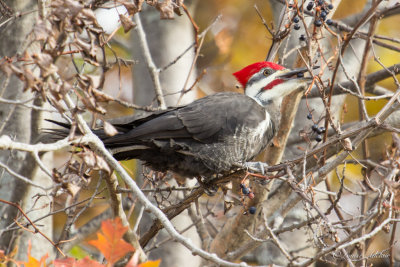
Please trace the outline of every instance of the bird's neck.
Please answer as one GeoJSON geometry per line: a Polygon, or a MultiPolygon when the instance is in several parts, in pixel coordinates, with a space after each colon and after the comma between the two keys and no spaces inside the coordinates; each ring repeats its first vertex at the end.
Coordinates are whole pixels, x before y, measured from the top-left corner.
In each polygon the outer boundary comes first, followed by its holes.
{"type": "Polygon", "coordinates": [[[270,100],[267,102],[263,103],[263,105],[262,105],[264,108],[269,114],[271,119],[276,126],[279,125],[281,114],[280,110],[282,99],[280,98],[281,99],[276,99],[270,100]]]}

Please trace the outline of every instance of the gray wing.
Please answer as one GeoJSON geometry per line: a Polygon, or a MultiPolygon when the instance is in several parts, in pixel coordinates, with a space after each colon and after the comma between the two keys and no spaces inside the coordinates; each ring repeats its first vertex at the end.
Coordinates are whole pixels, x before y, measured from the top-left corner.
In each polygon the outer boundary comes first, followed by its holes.
{"type": "Polygon", "coordinates": [[[155,140],[163,140],[172,139],[178,143],[182,141],[186,143],[189,138],[196,142],[207,143],[218,142],[224,135],[234,134],[238,127],[245,125],[250,126],[256,126],[260,118],[265,117],[265,110],[252,99],[244,95],[237,93],[220,93],[199,99],[186,106],[181,107],[158,114],[153,114],[146,118],[123,125],[116,125],[119,130],[123,130],[120,134],[110,137],[104,139],[104,143],[109,147],[115,147],[138,144],[145,142],[151,142],[155,140]],[[124,129],[127,125],[131,128],[129,129],[124,129]]]}

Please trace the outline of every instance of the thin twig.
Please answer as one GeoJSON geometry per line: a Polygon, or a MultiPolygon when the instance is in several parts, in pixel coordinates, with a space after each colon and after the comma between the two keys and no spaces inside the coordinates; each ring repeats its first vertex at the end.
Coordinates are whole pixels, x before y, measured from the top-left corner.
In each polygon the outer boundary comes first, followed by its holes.
{"type": "Polygon", "coordinates": [[[163,96],[163,91],[161,86],[159,74],[161,72],[157,68],[152,58],[150,50],[147,42],[146,35],[142,25],[139,13],[136,13],[133,18],[133,19],[136,24],[135,30],[137,31],[144,58],[145,58],[146,64],[153,82],[154,87],[157,100],[159,105],[161,109],[166,109],[166,104],[165,100],[163,96]]]}

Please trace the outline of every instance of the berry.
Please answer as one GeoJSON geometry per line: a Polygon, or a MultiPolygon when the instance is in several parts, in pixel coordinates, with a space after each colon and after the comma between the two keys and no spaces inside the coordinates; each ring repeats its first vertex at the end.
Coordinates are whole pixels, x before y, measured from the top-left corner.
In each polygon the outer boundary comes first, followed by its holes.
{"type": "Polygon", "coordinates": [[[245,187],[243,189],[242,187],[242,192],[244,195],[248,195],[250,192],[249,188],[245,187]]]}
{"type": "Polygon", "coordinates": [[[248,195],[249,199],[254,199],[255,196],[253,192],[250,192],[248,195]]]}
{"type": "Polygon", "coordinates": [[[324,1],[322,0],[318,0],[318,5],[321,6],[322,6],[324,1]]]}
{"type": "Polygon", "coordinates": [[[312,114],[310,112],[307,116],[307,119],[311,120],[312,118],[312,114]]]}
{"type": "Polygon", "coordinates": [[[320,27],[322,25],[322,21],[318,19],[317,18],[314,22],[314,24],[316,27],[320,27]]]}
{"type": "Polygon", "coordinates": [[[252,206],[249,208],[249,213],[251,214],[255,214],[256,212],[256,207],[252,206]]]}
{"type": "Polygon", "coordinates": [[[327,19],[326,22],[327,25],[332,25],[333,23],[334,22],[330,19],[327,19]]]}
{"type": "Polygon", "coordinates": [[[328,14],[324,11],[323,10],[320,14],[320,18],[325,19],[327,15],[328,14]]]}
{"type": "Polygon", "coordinates": [[[321,134],[325,132],[326,131],[325,127],[320,127],[315,131],[319,134],[321,134]]]}
{"type": "Polygon", "coordinates": [[[328,9],[332,10],[334,7],[332,4],[330,4],[326,7],[328,7],[328,9]]]}
{"type": "Polygon", "coordinates": [[[300,29],[300,25],[299,24],[295,24],[294,27],[295,30],[299,30],[300,29]]]}
{"type": "Polygon", "coordinates": [[[298,23],[300,21],[299,16],[298,18],[297,16],[293,18],[293,22],[296,23],[298,23]]]}
{"type": "Polygon", "coordinates": [[[321,142],[322,140],[322,136],[321,135],[317,135],[315,138],[315,139],[317,142],[321,142]]]}
{"type": "Polygon", "coordinates": [[[301,34],[303,35],[300,35],[299,40],[302,41],[306,41],[306,39],[305,35],[301,34]]]}
{"type": "Polygon", "coordinates": [[[306,8],[309,12],[310,11],[312,10],[314,5],[313,6],[313,2],[309,2],[306,8]]]}
{"type": "Polygon", "coordinates": [[[304,77],[304,73],[300,72],[298,74],[297,72],[297,77],[300,78],[304,77]]]}
{"type": "Polygon", "coordinates": [[[317,131],[318,127],[317,123],[316,125],[315,123],[313,126],[312,124],[312,129],[314,132],[317,131]]]}

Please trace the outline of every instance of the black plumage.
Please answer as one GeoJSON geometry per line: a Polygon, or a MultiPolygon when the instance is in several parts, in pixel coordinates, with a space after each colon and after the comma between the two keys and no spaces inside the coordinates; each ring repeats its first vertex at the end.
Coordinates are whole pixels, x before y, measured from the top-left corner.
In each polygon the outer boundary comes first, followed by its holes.
{"type": "MultiPolygon", "coordinates": [[[[280,103],[284,96],[298,89],[305,89],[309,79],[301,75],[308,70],[304,68],[292,70],[287,69],[275,63],[263,61],[254,63],[233,74],[245,89],[245,94],[229,92],[214,94],[195,101],[185,106],[154,112],[140,118],[136,116],[121,123],[113,123],[119,134],[108,137],[103,129],[97,129],[93,132],[98,135],[117,160],[139,159],[155,170],[164,172],[169,170],[185,177],[202,177],[206,181],[214,174],[223,174],[252,160],[272,139],[275,133],[275,127],[280,117],[280,103]]],[[[69,135],[68,129],[60,130],[52,130],[57,139],[69,135]]],[[[66,129],[70,125],[52,121],[66,129]]]]}
{"type": "MultiPolygon", "coordinates": [[[[230,92],[216,94],[199,99],[185,106],[173,108],[152,113],[143,118],[137,118],[133,116],[131,120],[126,121],[122,124],[113,124],[118,131],[117,135],[107,136],[101,128],[94,131],[102,140],[107,148],[111,150],[117,160],[139,159],[154,170],[164,172],[169,170],[186,177],[197,177],[202,176],[207,179],[207,176],[218,173],[224,173],[254,158],[268,143],[274,135],[274,124],[270,119],[263,129],[259,129],[261,121],[266,121],[268,114],[263,106],[259,105],[254,99],[242,94],[230,92]]],[[[64,126],[68,125],[55,122],[54,123],[64,126]]],[[[64,130],[64,136],[69,134],[64,130]]],[[[62,132],[58,131],[58,136],[62,132]]]]}
{"type": "MultiPolygon", "coordinates": [[[[253,147],[249,147],[249,136],[267,116],[264,108],[251,98],[239,93],[220,93],[197,100],[186,106],[171,109],[153,114],[127,123],[114,125],[120,134],[110,137],[101,134],[105,146],[113,151],[116,159],[123,160],[135,158],[143,160],[147,165],[156,170],[161,171],[170,170],[186,177],[203,176],[227,172],[235,165],[244,163],[254,158],[267,144],[274,134],[254,136],[253,147]]],[[[272,123],[265,130],[274,128],[272,123]]]]}

